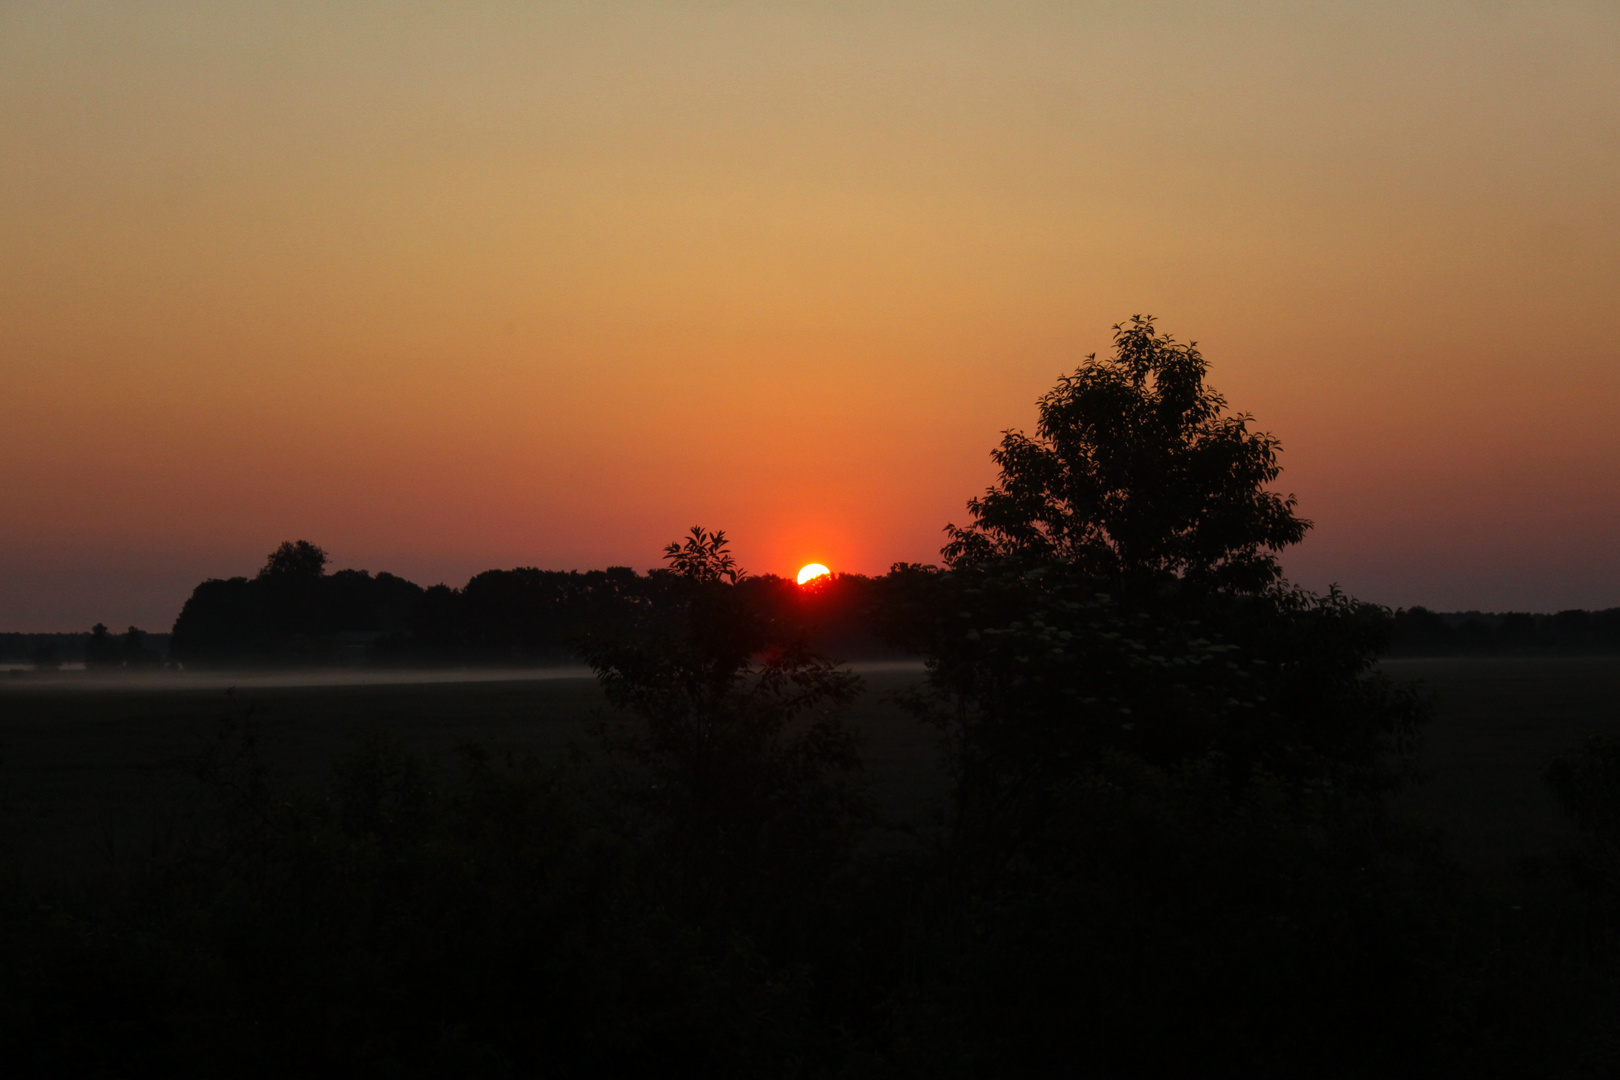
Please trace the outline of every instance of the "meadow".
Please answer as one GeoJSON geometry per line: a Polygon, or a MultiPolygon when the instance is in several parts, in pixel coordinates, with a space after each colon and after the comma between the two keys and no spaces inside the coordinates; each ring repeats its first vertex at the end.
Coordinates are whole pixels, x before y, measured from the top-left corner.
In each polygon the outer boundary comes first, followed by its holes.
{"type": "MultiPolygon", "coordinates": [[[[185,677],[166,673],[106,680],[75,673],[46,681],[22,676],[0,681],[0,821],[13,864],[29,879],[62,883],[122,867],[162,839],[195,797],[194,762],[224,726],[251,722],[273,783],[306,789],[319,788],[335,758],[367,740],[384,739],[426,755],[445,754],[470,741],[512,755],[554,759],[591,743],[591,725],[607,708],[595,681],[576,670],[447,674],[409,673],[363,679],[334,675],[185,677]]],[[[1539,868],[1574,840],[1574,830],[1540,778],[1547,761],[1593,734],[1620,732],[1620,658],[1390,659],[1383,666],[1395,679],[1421,681],[1437,703],[1421,755],[1425,777],[1398,797],[1397,807],[1443,832],[1455,857],[1487,883],[1509,890],[1527,887],[1539,868]]],[[[865,780],[884,819],[899,826],[923,824],[945,787],[936,732],[902,712],[891,696],[921,679],[916,665],[876,664],[861,668],[866,688],[850,716],[861,737],[865,780]]]]}
{"type": "MultiPolygon", "coordinates": [[[[380,676],[330,673],[188,677],[164,672],[107,678],[72,672],[43,681],[21,677],[0,681],[0,798],[5,808],[0,831],[24,877],[59,883],[123,867],[161,841],[189,806],[195,789],[194,767],[205,747],[225,730],[250,723],[273,784],[318,790],[335,759],[368,741],[383,740],[433,758],[473,742],[504,756],[556,759],[592,744],[592,723],[609,713],[596,681],[580,668],[482,673],[403,672],[380,676]]],[[[849,714],[861,733],[866,779],[881,811],[890,819],[915,822],[943,789],[935,732],[901,712],[889,695],[919,681],[921,665],[873,664],[861,671],[867,687],[849,714]]]]}

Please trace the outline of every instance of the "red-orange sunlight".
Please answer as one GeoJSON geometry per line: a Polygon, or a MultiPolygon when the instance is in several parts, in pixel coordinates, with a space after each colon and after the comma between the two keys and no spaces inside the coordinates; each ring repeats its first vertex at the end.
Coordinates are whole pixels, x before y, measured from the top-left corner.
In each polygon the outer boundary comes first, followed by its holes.
{"type": "Polygon", "coordinates": [[[1173,5],[399,5],[396,10],[327,5],[0,5],[0,632],[82,631],[97,622],[166,629],[198,581],[253,573],[279,541],[307,537],[348,567],[458,587],[488,568],[646,568],[693,521],[725,522],[742,566],[791,576],[807,555],[854,575],[938,560],[943,531],[997,475],[989,455],[1007,429],[1031,426],[1037,399],[1137,312],[1205,351],[1212,385],[1283,443],[1279,483],[1316,527],[1283,561],[1290,581],[1399,606],[1547,611],[1620,605],[1620,259],[1620,140],[1601,138],[1620,113],[1620,8],[1604,5],[1221,5],[1173,5]]]}

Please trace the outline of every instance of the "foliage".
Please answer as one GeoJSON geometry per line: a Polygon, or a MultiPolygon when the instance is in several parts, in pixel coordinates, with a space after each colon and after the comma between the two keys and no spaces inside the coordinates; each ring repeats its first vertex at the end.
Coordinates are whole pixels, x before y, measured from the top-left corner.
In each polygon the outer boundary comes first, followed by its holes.
{"type": "Polygon", "coordinates": [[[1383,791],[1398,782],[1427,708],[1411,688],[1399,688],[1375,669],[1387,632],[1386,613],[1333,592],[1324,598],[1281,588],[1246,597],[1206,597],[1198,606],[1182,605],[1173,616],[1125,607],[1116,597],[1094,592],[1089,575],[1061,563],[1030,569],[1004,563],[974,565],[943,573],[920,568],[896,568],[890,614],[930,657],[930,697],[912,700],[914,708],[947,730],[960,796],[1007,814],[1107,751],[1125,751],[1161,767],[1212,758],[1237,781],[1259,770],[1297,785],[1353,792],[1383,791]]]}
{"type": "Polygon", "coordinates": [[[328,555],[323,549],[305,540],[283,542],[268,558],[258,575],[260,580],[312,580],[320,578],[328,561],[328,555]]]}
{"type": "Polygon", "coordinates": [[[945,558],[952,567],[1006,558],[1069,564],[1089,575],[1110,593],[1133,597],[1149,595],[1173,582],[1246,590],[1262,588],[1280,575],[1273,553],[1301,539],[1310,524],[1293,514],[1295,501],[1264,488],[1279,475],[1274,437],[1248,430],[1251,416],[1227,413],[1225,399],[1204,384],[1207,364],[1195,347],[1156,333],[1151,316],[1116,325],[1114,357],[1099,361],[1094,355],[1041,399],[1036,438],[1010,430],[992,456],[1002,471],[998,484],[968,504],[974,523],[965,527],[949,526],[945,558]]]}
{"type": "Polygon", "coordinates": [[[118,661],[129,668],[143,668],[156,667],[162,663],[162,656],[155,650],[148,647],[145,643],[145,635],[136,627],[130,626],[118,641],[118,661]]]}
{"type": "Polygon", "coordinates": [[[645,603],[626,609],[618,624],[586,637],[580,650],[595,671],[609,703],[633,719],[633,724],[603,730],[619,765],[632,767],[615,775],[614,786],[629,793],[655,848],[672,853],[666,887],[709,926],[724,920],[774,935],[783,928],[766,926],[778,911],[811,901],[837,859],[860,805],[844,778],[859,765],[854,736],[839,714],[859,690],[858,678],[811,651],[791,628],[766,618],[738,585],[746,578],[730,553],[723,533],[694,528],[686,542],[666,548],[670,569],[654,576],[658,587],[645,603]]]}
{"type": "Polygon", "coordinates": [[[1282,583],[1274,555],[1309,527],[1266,485],[1277,479],[1276,443],[1206,387],[1203,357],[1138,319],[1116,328],[1115,358],[1089,361],[1042,400],[1038,439],[1010,432],[997,452],[999,484],[969,504],[973,525],[948,529],[947,569],[897,565],[886,581],[889,632],[928,657],[928,687],[906,703],[942,730],[953,781],[938,871],[948,886],[930,920],[955,963],[934,977],[951,986],[953,1027],[926,1040],[955,1045],[971,1076],[1048,1074],[1082,1053],[1103,1076],[1185,1071],[1425,1073],[1449,1055],[1446,1018],[1422,1016],[1422,1001],[1464,995],[1448,876],[1431,842],[1392,821],[1379,798],[1406,777],[1426,702],[1376,671],[1391,628],[1389,613],[1336,592],[1318,597],[1282,583]]]}
{"type": "Polygon", "coordinates": [[[321,664],[353,661],[355,652],[342,642],[345,632],[371,637],[403,631],[424,590],[392,574],[349,570],[323,575],[326,553],[306,540],[281,544],[255,578],[210,579],[197,586],[176,620],[170,642],[170,656],[188,666],[321,664]]]}
{"type": "Polygon", "coordinates": [[[86,667],[92,669],[114,667],[121,663],[119,644],[112,636],[104,624],[97,623],[92,629],[89,639],[85,643],[84,652],[86,667]]]}
{"type": "Polygon", "coordinates": [[[684,579],[700,583],[736,583],[744,576],[731,553],[723,530],[709,532],[695,525],[684,540],[669,543],[663,551],[671,572],[684,579]]]}
{"type": "Polygon", "coordinates": [[[964,818],[1038,815],[1047,790],[1109,753],[1125,752],[1159,768],[1211,760],[1237,786],[1266,774],[1302,791],[1318,789],[1364,794],[1386,789],[1397,779],[1425,712],[1420,700],[1376,673],[1376,660],[1388,643],[1389,613],[1333,591],[1321,598],[1280,583],[1275,554],[1309,527],[1292,513],[1293,501],[1265,489],[1279,474],[1276,438],[1249,432],[1250,416],[1227,414],[1225,400],[1204,384],[1207,364],[1194,347],[1157,334],[1149,317],[1115,327],[1115,357],[1105,362],[1092,357],[1042,400],[1038,440],[1010,432],[993,456],[1002,469],[998,485],[969,504],[973,525],[949,528],[946,571],[900,566],[891,574],[890,628],[928,657],[934,701],[913,704],[948,729],[964,818]]]}
{"type": "Polygon", "coordinates": [[[1612,735],[1592,735],[1580,747],[1551,761],[1544,771],[1544,779],[1576,825],[1582,840],[1571,860],[1578,881],[1599,901],[1620,911],[1620,738],[1612,735]]]}
{"type": "MultiPolygon", "coordinates": [[[[296,557],[304,549],[319,555],[319,549],[303,541],[281,545],[258,577],[207,581],[196,587],[177,620],[171,654],[189,667],[318,665],[370,663],[384,665],[533,665],[578,662],[577,643],[623,621],[624,612],[643,607],[669,592],[666,583],[623,566],[584,572],[520,568],[480,572],[459,589],[440,584],[424,589],[395,575],[347,569],[328,574],[312,573],[319,560],[296,557]]],[[[730,559],[723,535],[699,531],[667,554],[679,573],[707,573],[738,587],[737,602],[755,609],[759,618],[816,651],[865,657],[889,653],[874,633],[870,613],[873,589],[868,578],[846,574],[808,590],[775,576],[745,577],[730,559]]]]}

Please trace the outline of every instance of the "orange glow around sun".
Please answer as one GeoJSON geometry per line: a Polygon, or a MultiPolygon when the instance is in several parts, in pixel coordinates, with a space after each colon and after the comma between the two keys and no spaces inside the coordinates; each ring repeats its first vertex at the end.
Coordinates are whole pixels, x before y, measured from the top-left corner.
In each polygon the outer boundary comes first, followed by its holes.
{"type": "Polygon", "coordinates": [[[797,575],[797,583],[803,585],[815,579],[828,575],[831,571],[825,566],[818,563],[810,563],[800,569],[797,575]]]}

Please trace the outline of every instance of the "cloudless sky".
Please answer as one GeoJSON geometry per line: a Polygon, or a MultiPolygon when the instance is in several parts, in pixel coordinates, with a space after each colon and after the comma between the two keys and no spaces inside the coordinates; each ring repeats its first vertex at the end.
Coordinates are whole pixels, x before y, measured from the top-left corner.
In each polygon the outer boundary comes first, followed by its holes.
{"type": "Polygon", "coordinates": [[[695,3],[26,3],[0,3],[0,630],[80,629],[97,620],[164,630],[202,577],[253,573],[279,540],[304,537],[329,548],[337,564],[456,584],[486,567],[653,566],[661,545],[695,523],[727,529],[746,568],[787,574],[809,560],[856,572],[937,558],[942,526],[994,477],[987,455],[1005,428],[1032,425],[1035,400],[1137,311],[1205,350],[1215,387],[1284,442],[1282,482],[1317,528],[1285,561],[1292,578],[1394,605],[1531,610],[1620,605],[1620,8],[1609,0],[1189,3],[695,3]]]}

